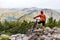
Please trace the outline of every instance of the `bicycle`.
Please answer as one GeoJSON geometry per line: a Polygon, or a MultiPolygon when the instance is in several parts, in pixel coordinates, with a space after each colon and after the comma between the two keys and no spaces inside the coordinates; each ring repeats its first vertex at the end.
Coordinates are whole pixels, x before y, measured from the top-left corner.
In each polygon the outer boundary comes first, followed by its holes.
{"type": "Polygon", "coordinates": [[[32,25],[32,26],[28,31],[27,33],[30,34],[32,34],[35,29],[39,29],[38,23],[39,19],[36,19],[34,23],[34,25],[32,25]]]}

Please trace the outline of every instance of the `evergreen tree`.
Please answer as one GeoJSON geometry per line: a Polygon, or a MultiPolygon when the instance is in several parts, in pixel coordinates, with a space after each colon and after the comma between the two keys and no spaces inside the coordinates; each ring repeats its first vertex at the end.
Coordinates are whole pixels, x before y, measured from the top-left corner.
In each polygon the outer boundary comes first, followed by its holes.
{"type": "Polygon", "coordinates": [[[46,25],[51,28],[55,27],[57,24],[56,19],[53,19],[53,17],[50,17],[48,20],[46,25]]]}
{"type": "Polygon", "coordinates": [[[57,26],[60,27],[60,20],[57,22],[57,26]]]}

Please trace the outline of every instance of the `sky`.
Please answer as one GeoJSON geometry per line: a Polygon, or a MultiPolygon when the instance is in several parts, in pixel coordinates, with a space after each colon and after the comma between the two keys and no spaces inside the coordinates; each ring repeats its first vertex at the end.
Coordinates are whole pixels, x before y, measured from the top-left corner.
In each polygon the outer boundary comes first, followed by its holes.
{"type": "Polygon", "coordinates": [[[60,9],[60,0],[0,0],[0,8],[28,8],[32,7],[43,8],[56,9],[60,9]]]}

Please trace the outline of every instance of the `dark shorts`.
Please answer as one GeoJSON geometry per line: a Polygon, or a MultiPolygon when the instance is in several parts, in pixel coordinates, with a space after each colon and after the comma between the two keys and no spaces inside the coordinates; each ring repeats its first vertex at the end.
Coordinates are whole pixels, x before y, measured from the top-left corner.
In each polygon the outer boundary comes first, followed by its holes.
{"type": "Polygon", "coordinates": [[[43,26],[45,26],[45,21],[41,21],[37,23],[40,24],[42,23],[43,26]]]}

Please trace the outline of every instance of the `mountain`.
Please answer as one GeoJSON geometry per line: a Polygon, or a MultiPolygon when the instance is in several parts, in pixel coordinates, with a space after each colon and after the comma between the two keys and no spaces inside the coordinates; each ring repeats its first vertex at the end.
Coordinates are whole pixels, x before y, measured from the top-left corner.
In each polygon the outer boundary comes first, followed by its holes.
{"type": "MultiPolygon", "coordinates": [[[[53,17],[54,19],[56,19],[56,20],[60,20],[60,12],[57,11],[52,9],[36,9],[36,11],[33,11],[33,10],[29,11],[30,13],[28,13],[29,16],[26,15],[24,15],[20,18],[20,20],[23,20],[24,19],[24,20],[27,20],[30,19],[30,21],[34,21],[34,19],[33,18],[34,16],[39,15],[41,10],[43,10],[47,18],[47,21],[49,17],[53,17]],[[33,11],[33,12],[32,12],[33,11]],[[32,12],[32,13],[31,12],[32,12]],[[30,17],[29,16],[30,16],[30,17]],[[24,18],[25,18],[25,19],[24,18]],[[27,18],[27,19],[26,19],[27,18]]],[[[38,19],[39,19],[39,18],[38,19]]]]}
{"type": "MultiPolygon", "coordinates": [[[[46,15],[47,19],[52,16],[54,19],[59,20],[60,20],[60,13],[57,8],[56,10],[51,9],[47,9],[35,8],[31,7],[33,8],[29,8],[17,9],[8,9],[0,8],[0,21],[8,20],[12,21],[13,20],[19,20],[24,21],[22,20],[31,21],[35,21],[33,18],[34,16],[39,15],[41,10],[43,10],[45,15],[46,15]]],[[[38,19],[39,19],[39,18],[38,17],[38,19]]]]}
{"type": "Polygon", "coordinates": [[[21,16],[25,14],[25,11],[22,15],[22,11],[21,11],[17,9],[0,9],[0,21],[9,20],[15,20],[21,16]],[[3,10],[4,10],[4,11],[3,12],[3,10]]]}

